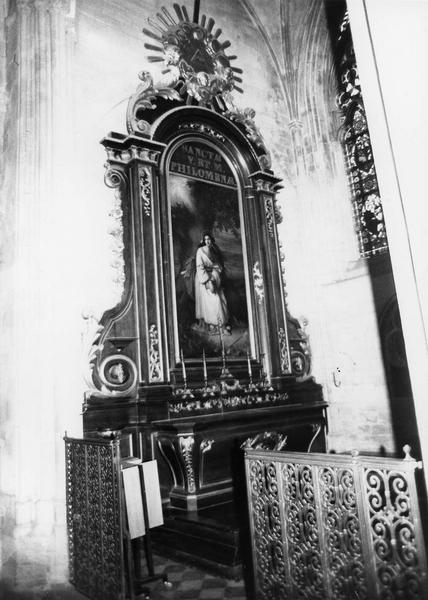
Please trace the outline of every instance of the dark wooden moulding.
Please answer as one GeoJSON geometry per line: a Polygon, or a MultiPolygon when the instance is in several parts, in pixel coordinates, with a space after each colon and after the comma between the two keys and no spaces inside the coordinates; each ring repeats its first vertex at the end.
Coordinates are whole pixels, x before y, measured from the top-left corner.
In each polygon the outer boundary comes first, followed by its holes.
{"type": "Polygon", "coordinates": [[[153,531],[153,539],[159,552],[182,558],[231,577],[240,576],[247,529],[243,465],[244,447],[285,448],[298,451],[325,450],[326,408],[320,387],[309,374],[309,352],[298,323],[287,313],[276,224],[275,194],[281,183],[262,161],[260,146],[251,141],[248,131],[217,110],[181,104],[160,99],[156,110],[148,111],[151,121],[149,129],[144,133],[133,131],[128,135],[111,133],[101,141],[107,152],[106,184],[115,189],[117,201],[117,219],[123,242],[124,289],[120,303],[103,314],[91,352],[91,390],[84,396],[83,419],[85,436],[117,434],[122,439],[123,453],[158,461],[166,525],[153,531]],[[168,163],[173,148],[185,141],[206,144],[221,154],[235,174],[241,201],[241,227],[245,250],[248,304],[253,326],[253,346],[249,357],[232,358],[220,355],[206,361],[206,374],[202,357],[185,358],[185,382],[177,339],[171,249],[171,226],[167,183],[168,163]],[[115,378],[119,368],[122,376],[115,378]]]}

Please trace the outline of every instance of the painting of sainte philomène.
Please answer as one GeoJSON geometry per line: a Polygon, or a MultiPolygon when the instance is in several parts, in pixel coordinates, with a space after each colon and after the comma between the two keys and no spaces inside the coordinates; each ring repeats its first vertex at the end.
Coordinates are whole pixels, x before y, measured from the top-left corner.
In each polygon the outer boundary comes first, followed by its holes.
{"type": "Polygon", "coordinates": [[[223,349],[230,358],[244,357],[250,352],[247,302],[238,192],[232,173],[218,155],[199,144],[194,144],[180,149],[177,161],[171,161],[168,185],[171,220],[178,339],[180,350],[185,358],[201,358],[204,352],[206,357],[220,357],[223,349]],[[202,160],[197,160],[205,150],[205,169],[202,160]],[[213,177],[218,172],[222,177],[213,177]],[[200,164],[199,168],[188,168],[200,164]]]}

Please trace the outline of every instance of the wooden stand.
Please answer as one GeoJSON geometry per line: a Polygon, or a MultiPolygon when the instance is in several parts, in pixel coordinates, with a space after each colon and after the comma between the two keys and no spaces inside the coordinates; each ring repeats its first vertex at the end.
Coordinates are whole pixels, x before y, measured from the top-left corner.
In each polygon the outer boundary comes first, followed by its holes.
{"type": "Polygon", "coordinates": [[[134,510],[134,516],[142,520],[144,524],[144,535],[138,535],[138,530],[133,530],[133,526],[129,518],[126,521],[125,540],[126,538],[128,579],[130,583],[129,590],[129,594],[130,600],[135,600],[138,598],[150,598],[150,590],[146,585],[157,580],[162,580],[165,586],[170,587],[171,585],[166,574],[156,574],[154,568],[151,534],[150,528],[154,525],[150,523],[143,463],[129,458],[122,460],[121,466],[122,484],[121,488],[124,498],[124,503],[126,507],[132,502],[132,498],[127,497],[126,488],[123,479],[123,471],[128,468],[134,468],[138,469],[139,488],[139,496],[137,502],[137,515],[134,510]],[[145,556],[145,560],[149,574],[143,577],[141,572],[143,560],[141,548],[144,544],[145,556]]]}

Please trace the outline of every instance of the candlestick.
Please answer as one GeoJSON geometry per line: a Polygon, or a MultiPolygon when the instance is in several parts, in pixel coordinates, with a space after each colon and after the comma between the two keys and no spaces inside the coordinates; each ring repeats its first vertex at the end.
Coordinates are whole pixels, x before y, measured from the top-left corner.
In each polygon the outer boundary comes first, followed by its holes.
{"type": "Polygon", "coordinates": [[[206,360],[205,351],[203,348],[203,373],[205,384],[207,381],[207,369],[206,360]]]}
{"type": "Polygon", "coordinates": [[[219,317],[217,322],[218,326],[219,336],[222,347],[223,345],[223,337],[222,326],[223,324],[221,318],[219,317]]]}
{"type": "Polygon", "coordinates": [[[182,372],[184,384],[186,384],[187,380],[186,373],[185,361],[184,360],[183,352],[181,349],[181,354],[182,368],[182,372]]]}

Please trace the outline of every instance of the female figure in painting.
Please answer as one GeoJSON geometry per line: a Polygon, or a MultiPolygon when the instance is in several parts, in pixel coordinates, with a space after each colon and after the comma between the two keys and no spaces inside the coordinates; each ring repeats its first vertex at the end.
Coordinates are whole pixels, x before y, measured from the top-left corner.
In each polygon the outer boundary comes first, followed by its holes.
{"type": "Polygon", "coordinates": [[[226,300],[222,286],[222,274],[224,270],[223,260],[221,252],[211,234],[207,232],[203,235],[202,240],[198,247],[196,255],[195,298],[196,319],[198,319],[200,325],[207,325],[212,332],[217,325],[228,330],[229,313],[226,300]]]}

